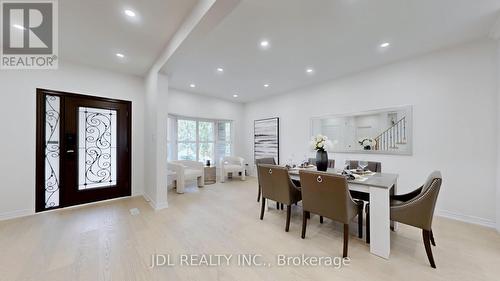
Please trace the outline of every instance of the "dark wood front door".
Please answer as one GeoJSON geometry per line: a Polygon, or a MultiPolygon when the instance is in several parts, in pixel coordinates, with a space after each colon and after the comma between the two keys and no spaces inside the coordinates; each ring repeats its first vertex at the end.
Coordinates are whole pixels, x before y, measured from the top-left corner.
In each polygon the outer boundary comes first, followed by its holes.
{"type": "Polygon", "coordinates": [[[131,195],[131,102],[61,92],[41,89],[37,89],[37,169],[36,192],[36,212],[70,206],[131,195]]]}

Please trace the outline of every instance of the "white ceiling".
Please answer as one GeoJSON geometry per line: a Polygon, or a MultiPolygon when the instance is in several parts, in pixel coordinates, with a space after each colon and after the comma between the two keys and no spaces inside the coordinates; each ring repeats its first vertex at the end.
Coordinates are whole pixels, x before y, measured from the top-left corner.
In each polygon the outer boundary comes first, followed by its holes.
{"type": "Polygon", "coordinates": [[[59,51],[61,60],[66,60],[121,72],[139,75],[144,75],[161,53],[170,39],[178,29],[180,25],[196,4],[198,0],[143,0],[139,1],[129,0],[63,0],[59,2],[59,51]],[[132,20],[124,15],[124,9],[131,9],[136,12],[136,19],[132,20]],[[115,53],[121,53],[125,55],[125,59],[118,59],[115,53]]]}
{"type": "Polygon", "coordinates": [[[196,93],[245,102],[277,94],[351,73],[442,48],[485,37],[496,20],[500,5],[500,0],[304,0],[242,0],[238,6],[215,27],[205,32],[194,32],[180,47],[162,70],[169,75],[171,87],[196,93]],[[270,49],[262,50],[258,46],[261,39],[269,39],[270,49]],[[305,70],[309,65],[315,69],[314,75],[305,75],[305,70]],[[390,47],[382,50],[379,45],[386,41],[391,43],[390,47]],[[215,72],[218,66],[224,67],[224,74],[215,72]],[[196,84],[196,88],[189,88],[190,83],[196,84]],[[271,87],[263,88],[264,83],[269,83],[271,87]],[[240,98],[231,97],[237,92],[240,98]]]}

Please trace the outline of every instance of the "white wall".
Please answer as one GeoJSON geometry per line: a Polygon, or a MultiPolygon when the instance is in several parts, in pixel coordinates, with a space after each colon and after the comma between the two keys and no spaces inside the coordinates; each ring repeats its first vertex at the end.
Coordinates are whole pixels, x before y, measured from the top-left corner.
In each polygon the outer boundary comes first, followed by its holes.
{"type": "MultiPolygon", "coordinates": [[[[497,137],[496,141],[497,145],[497,168],[496,173],[497,179],[496,202],[496,228],[499,233],[500,231],[500,40],[497,35],[496,41],[497,47],[497,137]]],[[[499,31],[500,33],[500,28],[499,31]]]]}
{"type": "MultiPolygon", "coordinates": [[[[243,155],[245,152],[245,142],[244,137],[246,137],[243,118],[244,105],[240,103],[236,103],[220,99],[190,93],[174,89],[169,89],[168,108],[168,113],[173,114],[191,117],[214,119],[219,119],[234,120],[233,124],[235,140],[233,148],[234,148],[234,155],[243,155]]],[[[246,161],[251,162],[249,158],[246,161]]]]}
{"type": "Polygon", "coordinates": [[[144,162],[145,168],[144,175],[145,179],[144,184],[144,196],[149,201],[153,208],[156,208],[156,181],[157,177],[156,160],[156,118],[155,114],[156,110],[156,102],[158,87],[158,76],[157,72],[150,72],[144,81],[145,93],[145,100],[144,104],[145,108],[144,119],[144,162]]]}
{"type": "Polygon", "coordinates": [[[280,117],[280,157],[284,162],[293,155],[300,161],[305,153],[313,154],[307,150],[310,137],[310,118],[314,116],[348,113],[405,105],[413,105],[414,115],[414,147],[413,156],[368,155],[358,154],[339,154],[329,155],[342,164],[346,158],[376,160],[383,162],[383,171],[400,174],[399,192],[409,191],[420,186],[432,170],[442,170],[444,180],[438,203],[439,214],[488,225],[494,227],[495,217],[497,114],[497,94],[496,47],[490,40],[434,53],[302,89],[268,99],[247,104],[245,112],[246,132],[245,137],[247,159],[253,158],[253,120],[269,117],[280,117]]]}
{"type": "Polygon", "coordinates": [[[36,88],[43,88],[113,98],[128,100],[132,101],[132,191],[134,195],[143,194],[142,188],[144,181],[144,160],[143,156],[144,142],[143,118],[144,112],[144,94],[143,79],[139,77],[114,73],[102,70],[65,63],[61,63],[59,70],[49,71],[0,71],[0,80],[2,100],[0,104],[0,131],[3,135],[0,139],[0,176],[1,180],[0,213],[0,219],[30,214],[34,212],[35,202],[35,176],[36,88]]]}
{"type": "Polygon", "coordinates": [[[145,158],[145,181],[144,196],[155,210],[159,210],[168,207],[167,196],[167,129],[168,113],[162,109],[167,107],[168,97],[168,77],[152,70],[145,79],[145,121],[144,125],[145,129],[145,146],[144,150],[145,158]]]}

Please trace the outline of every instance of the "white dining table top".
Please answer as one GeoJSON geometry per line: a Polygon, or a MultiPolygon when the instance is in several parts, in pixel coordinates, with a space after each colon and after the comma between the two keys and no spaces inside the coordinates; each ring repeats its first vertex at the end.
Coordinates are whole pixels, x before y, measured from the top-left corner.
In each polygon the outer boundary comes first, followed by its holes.
{"type": "MultiPolygon", "coordinates": [[[[396,183],[398,178],[398,174],[384,173],[369,173],[371,174],[361,175],[357,176],[357,178],[353,180],[348,180],[348,184],[356,184],[389,189],[396,183]]],[[[316,168],[291,168],[289,171],[290,177],[294,180],[300,180],[299,174],[300,170],[307,170],[314,171],[317,169],[316,168]]],[[[340,175],[343,170],[329,168],[325,173],[330,173],[340,175]]]]}

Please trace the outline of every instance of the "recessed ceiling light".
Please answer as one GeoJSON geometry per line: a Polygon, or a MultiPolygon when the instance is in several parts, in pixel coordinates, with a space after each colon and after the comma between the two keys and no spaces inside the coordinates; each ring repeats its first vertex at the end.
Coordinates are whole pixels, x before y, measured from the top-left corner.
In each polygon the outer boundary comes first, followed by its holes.
{"type": "Polygon", "coordinates": [[[13,27],[21,30],[25,30],[25,29],[22,25],[14,24],[13,27]]]}
{"type": "Polygon", "coordinates": [[[267,88],[271,85],[267,84],[262,85],[266,88],[267,88]]]}
{"type": "Polygon", "coordinates": [[[269,47],[270,43],[269,45],[269,41],[265,40],[263,40],[260,42],[260,46],[263,48],[265,48],[269,47]]]}
{"type": "Polygon", "coordinates": [[[219,67],[215,70],[218,70],[216,71],[220,73],[224,72],[224,69],[221,67],[219,67]]]}
{"type": "Polygon", "coordinates": [[[125,56],[124,55],[120,53],[116,53],[116,56],[119,58],[124,58],[125,56]]]}
{"type": "Polygon", "coordinates": [[[195,88],[197,86],[194,84],[190,84],[189,87],[191,88],[195,88]]]}
{"type": "Polygon", "coordinates": [[[233,97],[236,98],[240,95],[237,94],[233,94],[233,97]]]}
{"type": "Polygon", "coordinates": [[[314,73],[314,69],[309,67],[309,68],[306,69],[306,73],[310,74],[314,73]]]}
{"type": "Polygon", "coordinates": [[[389,42],[385,42],[381,44],[380,47],[382,48],[386,48],[390,46],[390,43],[389,42]]]}
{"type": "Polygon", "coordinates": [[[129,9],[125,9],[127,10],[124,10],[125,15],[126,15],[130,17],[135,17],[136,15],[137,14],[133,11],[129,9]]]}

